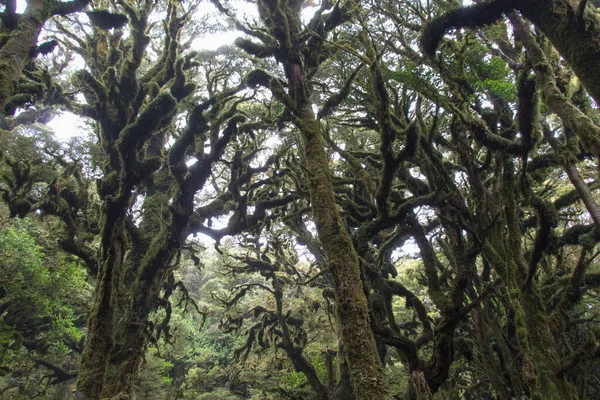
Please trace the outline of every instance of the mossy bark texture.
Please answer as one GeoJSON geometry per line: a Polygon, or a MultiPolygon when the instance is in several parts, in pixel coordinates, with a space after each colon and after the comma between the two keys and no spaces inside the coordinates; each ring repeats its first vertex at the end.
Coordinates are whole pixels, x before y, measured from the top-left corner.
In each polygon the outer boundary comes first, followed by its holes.
{"type": "MultiPolygon", "coordinates": [[[[90,2],[89,0],[65,2],[64,3],[47,0],[28,0],[26,9],[23,14],[15,14],[6,16],[13,21],[13,27],[9,26],[0,26],[0,33],[8,38],[0,40],[0,113],[2,113],[9,99],[15,92],[19,78],[25,66],[31,59],[37,46],[37,39],[44,24],[51,16],[59,14],[63,15],[81,10],[90,2]]],[[[4,25],[7,20],[2,20],[4,25]]]]}
{"type": "Polygon", "coordinates": [[[504,165],[505,170],[504,175],[505,181],[502,194],[505,200],[505,220],[508,237],[509,248],[505,249],[503,258],[507,261],[505,275],[512,307],[515,313],[515,322],[517,339],[520,347],[523,361],[522,372],[526,383],[528,384],[532,399],[559,399],[574,400],[578,398],[574,389],[559,370],[560,358],[557,342],[552,334],[544,305],[542,301],[535,280],[526,278],[531,272],[522,250],[520,226],[518,222],[516,204],[514,195],[517,191],[514,176],[514,164],[506,159],[504,165]]]}
{"type": "Polygon", "coordinates": [[[341,329],[341,339],[344,345],[349,366],[352,382],[357,399],[385,399],[387,394],[381,373],[381,366],[370,325],[367,300],[364,291],[358,258],[335,201],[333,183],[323,137],[320,128],[309,105],[305,105],[299,111],[298,125],[304,140],[306,166],[308,173],[310,195],[313,215],[319,236],[329,260],[331,270],[334,280],[337,311],[341,329]]]}
{"type": "Polygon", "coordinates": [[[517,7],[525,17],[532,21],[539,30],[544,33],[568,63],[597,103],[600,103],[600,76],[596,68],[600,63],[600,18],[589,10],[579,15],[575,2],[567,0],[530,0],[518,2],[517,7]]]}
{"type": "MultiPolygon", "coordinates": [[[[330,170],[325,141],[320,124],[313,111],[310,99],[311,90],[307,77],[318,68],[318,63],[311,65],[301,60],[314,60],[322,58],[316,52],[324,50],[316,45],[309,49],[300,36],[302,1],[286,1],[260,0],[258,5],[261,18],[278,43],[273,53],[278,62],[282,64],[286,75],[288,91],[284,92],[273,80],[259,83],[269,87],[274,95],[280,99],[292,113],[294,120],[303,140],[304,157],[313,217],[317,228],[318,235],[328,258],[330,270],[334,279],[335,293],[341,340],[344,347],[355,395],[358,400],[374,400],[385,399],[388,395],[382,373],[382,369],[370,323],[368,304],[362,281],[359,260],[335,199],[332,174],[330,170]]],[[[345,6],[350,6],[352,2],[348,2],[345,6]]]]}
{"type": "Polygon", "coordinates": [[[122,269],[124,256],[121,231],[126,207],[122,206],[119,202],[112,202],[105,206],[104,213],[109,217],[105,219],[102,235],[102,264],[96,290],[94,305],[88,321],[88,340],[83,353],[77,383],[77,389],[84,399],[93,400],[100,399],[111,351],[114,343],[115,315],[115,305],[118,299],[118,285],[119,273],[122,269]]]}
{"type": "Polygon", "coordinates": [[[36,47],[37,39],[44,22],[50,17],[49,8],[45,6],[45,0],[36,0],[28,2],[28,6],[24,14],[18,17],[17,23],[15,29],[8,33],[9,38],[6,42],[0,49],[0,112],[2,112],[8,101],[15,91],[21,73],[26,64],[31,58],[32,49],[36,47]]]}

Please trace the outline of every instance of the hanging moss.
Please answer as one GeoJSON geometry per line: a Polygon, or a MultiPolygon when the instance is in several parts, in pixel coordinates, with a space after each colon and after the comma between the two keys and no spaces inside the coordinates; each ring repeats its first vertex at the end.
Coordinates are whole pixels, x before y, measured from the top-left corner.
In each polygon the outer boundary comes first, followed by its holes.
{"type": "Polygon", "coordinates": [[[275,49],[267,46],[256,43],[248,39],[239,37],[234,40],[234,45],[238,47],[249,54],[259,58],[266,58],[275,55],[275,49]]]}
{"type": "Polygon", "coordinates": [[[151,135],[164,123],[170,120],[171,116],[177,105],[177,100],[168,92],[166,91],[159,94],[141,111],[139,116],[135,121],[122,131],[118,140],[117,145],[123,154],[130,155],[136,149],[136,145],[151,135]]]}
{"type": "Polygon", "coordinates": [[[520,71],[517,82],[518,94],[518,101],[517,120],[522,137],[523,150],[526,154],[538,143],[541,138],[541,131],[539,123],[539,103],[538,92],[534,78],[528,75],[528,73],[520,71]]]}
{"type": "Polygon", "coordinates": [[[244,81],[248,87],[262,86],[266,88],[270,88],[270,82],[274,77],[265,71],[261,69],[254,69],[248,73],[244,79],[244,81]]]}
{"type": "Polygon", "coordinates": [[[53,52],[53,51],[58,45],[58,41],[56,40],[52,40],[39,44],[32,52],[32,57],[36,57],[36,56],[40,55],[44,56],[53,52]]]}
{"type": "Polygon", "coordinates": [[[105,9],[94,9],[96,10],[88,11],[85,13],[88,17],[94,26],[103,29],[107,30],[112,28],[119,29],[123,27],[128,21],[127,16],[117,13],[111,12],[105,9]]]}
{"type": "Polygon", "coordinates": [[[171,88],[171,94],[179,101],[185,98],[191,94],[196,88],[196,84],[191,82],[187,82],[187,78],[185,74],[184,69],[185,58],[181,57],[176,61],[174,70],[175,74],[174,81],[171,88]]]}
{"type": "Polygon", "coordinates": [[[489,2],[479,3],[472,6],[457,8],[429,22],[425,27],[422,33],[421,40],[421,47],[426,55],[433,56],[438,45],[445,33],[454,28],[471,28],[480,27],[491,24],[500,19],[504,13],[510,10],[513,6],[513,1],[501,0],[495,0],[489,2]]]}

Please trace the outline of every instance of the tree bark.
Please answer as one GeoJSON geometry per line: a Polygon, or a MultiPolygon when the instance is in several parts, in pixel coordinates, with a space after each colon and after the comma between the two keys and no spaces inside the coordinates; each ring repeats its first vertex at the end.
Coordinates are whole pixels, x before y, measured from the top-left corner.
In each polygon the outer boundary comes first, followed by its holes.
{"type": "Polygon", "coordinates": [[[506,225],[508,236],[509,251],[507,252],[508,268],[506,272],[506,280],[512,305],[515,312],[515,322],[517,333],[517,338],[523,354],[523,373],[530,386],[530,390],[534,399],[565,400],[576,400],[577,396],[574,389],[568,382],[565,376],[559,373],[560,358],[557,343],[550,329],[544,304],[541,299],[535,281],[526,279],[528,268],[522,249],[522,238],[514,194],[516,190],[514,175],[514,167],[511,161],[505,160],[505,181],[502,194],[505,199],[506,225]]]}
{"type": "Polygon", "coordinates": [[[124,315],[121,321],[117,321],[115,332],[115,343],[114,347],[110,353],[110,357],[103,383],[101,398],[112,398],[119,395],[130,395],[134,393],[135,383],[138,373],[140,362],[144,353],[144,347],[147,340],[146,329],[149,310],[133,310],[130,308],[124,315]]]}
{"type": "Polygon", "coordinates": [[[387,393],[381,372],[381,366],[374,338],[371,330],[367,302],[361,277],[359,261],[335,201],[333,184],[323,136],[318,122],[315,118],[312,110],[307,103],[299,109],[297,125],[303,136],[312,211],[320,240],[328,257],[332,274],[334,279],[337,313],[341,329],[341,339],[345,349],[355,394],[359,400],[386,399],[387,393]]]}
{"type": "Polygon", "coordinates": [[[106,222],[102,234],[102,264],[96,290],[94,305],[89,317],[88,323],[87,342],[83,353],[76,388],[81,394],[83,399],[92,400],[100,399],[110,355],[114,341],[114,329],[115,307],[118,285],[119,274],[123,265],[123,246],[119,239],[125,211],[125,207],[120,207],[112,202],[105,210],[102,220],[106,222]],[[117,217],[121,213],[121,218],[117,217]]]}
{"type": "Polygon", "coordinates": [[[89,4],[90,0],[74,1],[62,3],[48,0],[29,0],[23,14],[10,16],[16,20],[16,25],[14,29],[0,29],[0,75],[0,115],[4,112],[5,107],[17,88],[19,77],[28,61],[32,58],[33,51],[36,47],[39,34],[44,24],[51,16],[56,14],[65,15],[71,12],[79,11],[89,4]],[[9,38],[4,42],[5,37],[9,38]]]}
{"type": "Polygon", "coordinates": [[[32,49],[36,46],[37,38],[44,23],[50,16],[45,0],[35,0],[29,2],[24,14],[18,16],[16,28],[9,33],[10,37],[0,49],[0,113],[3,113],[5,107],[9,99],[13,95],[18,84],[19,77],[27,62],[31,59],[32,49]]]}
{"type": "MultiPolygon", "coordinates": [[[[303,141],[303,152],[313,217],[318,235],[328,259],[330,271],[333,277],[341,340],[346,353],[351,380],[357,400],[378,400],[388,398],[388,391],[382,375],[382,368],[371,327],[367,299],[362,281],[359,260],[335,199],[332,174],[329,168],[329,159],[325,149],[325,141],[320,124],[313,111],[310,98],[311,90],[307,77],[318,68],[318,62],[311,64],[302,60],[324,59],[318,52],[324,50],[317,45],[312,45],[309,56],[302,51],[308,46],[301,37],[301,19],[302,1],[286,2],[259,0],[259,13],[263,21],[272,32],[279,46],[272,53],[283,66],[287,80],[287,93],[280,87],[275,87],[278,82],[263,71],[256,71],[256,76],[262,78],[256,83],[270,88],[274,96],[284,103],[292,114],[303,141]]],[[[243,39],[235,42],[250,53],[257,47],[243,39]]],[[[341,7],[358,7],[354,2],[350,1],[341,7]]],[[[268,52],[260,52],[255,55],[264,57],[268,52]]]]}
{"type": "Polygon", "coordinates": [[[597,71],[597,65],[600,65],[600,21],[596,14],[585,12],[581,16],[577,12],[577,7],[573,5],[574,1],[564,0],[530,0],[517,2],[517,7],[526,18],[533,22],[540,31],[544,33],[571,67],[584,86],[595,100],[600,105],[600,76],[597,71]]]}
{"type": "Polygon", "coordinates": [[[428,385],[425,379],[424,372],[416,370],[411,373],[410,378],[410,386],[409,390],[411,398],[417,400],[428,400],[432,399],[432,395],[428,385]]]}

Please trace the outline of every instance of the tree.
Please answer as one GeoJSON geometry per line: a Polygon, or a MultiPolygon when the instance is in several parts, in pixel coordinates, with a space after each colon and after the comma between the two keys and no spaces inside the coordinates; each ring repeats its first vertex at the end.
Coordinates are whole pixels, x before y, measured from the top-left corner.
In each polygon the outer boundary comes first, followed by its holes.
{"type": "Polygon", "coordinates": [[[247,33],[259,39],[262,43],[256,43],[246,39],[238,39],[235,44],[252,55],[261,58],[273,56],[286,72],[284,81],[259,69],[250,73],[248,83],[268,87],[276,99],[282,102],[302,137],[303,162],[308,173],[307,179],[313,218],[333,277],[341,339],[344,346],[354,390],[358,399],[384,399],[387,395],[386,386],[382,376],[381,364],[370,326],[367,301],[361,278],[359,260],[335,201],[335,194],[322,128],[312,109],[311,98],[313,91],[308,81],[318,70],[319,66],[327,59],[335,47],[325,41],[327,34],[358,12],[358,4],[351,1],[333,7],[325,1],[308,26],[311,31],[303,32],[300,17],[304,1],[294,1],[286,3],[271,1],[259,1],[258,7],[261,20],[269,34],[256,30],[246,29],[247,33]]]}
{"type": "MultiPolygon", "coordinates": [[[[600,101],[600,85],[596,80],[596,75],[588,62],[600,55],[600,51],[594,39],[598,25],[597,15],[586,8],[587,0],[579,2],[577,9],[569,0],[560,0],[551,2],[537,1],[512,2],[498,1],[482,2],[474,6],[456,9],[432,21],[423,35],[422,42],[424,51],[429,54],[433,53],[445,31],[451,28],[467,26],[473,27],[485,25],[498,20],[501,16],[515,8],[519,10],[541,30],[566,60],[596,102],[600,101]]],[[[568,126],[579,134],[590,150],[597,152],[598,143],[597,138],[600,132],[594,124],[568,105],[560,95],[551,89],[552,83],[540,86],[546,96],[546,100],[556,113],[564,119],[568,126]]],[[[534,60],[537,74],[547,73],[547,68],[541,60],[534,60]]]]}
{"type": "MultiPolygon", "coordinates": [[[[83,194],[49,186],[45,197],[21,209],[21,215],[40,208],[63,219],[68,228],[68,250],[87,259],[96,278],[96,294],[88,325],[88,337],[78,377],[78,389],[84,397],[93,399],[131,392],[148,335],[146,327],[149,312],[168,303],[168,298],[177,283],[171,278],[185,239],[193,230],[189,223],[194,215],[198,223],[227,211],[229,207],[223,196],[215,206],[195,211],[195,194],[210,180],[214,165],[220,162],[228,146],[265,125],[256,116],[236,109],[253,95],[236,96],[245,87],[240,77],[222,73],[222,68],[207,71],[206,77],[210,84],[206,91],[196,91],[197,85],[190,81],[189,72],[197,70],[196,53],[182,54],[186,47],[181,41],[182,31],[196,7],[194,3],[185,10],[177,2],[166,5],[162,40],[159,60],[142,74],[139,70],[149,45],[153,27],[147,23],[151,13],[159,11],[152,1],[137,9],[127,2],[117,8],[127,15],[130,36],[123,40],[123,30],[101,24],[92,17],[90,27],[79,23],[69,26],[59,21],[56,28],[65,35],[60,39],[66,47],[83,56],[88,66],[74,75],[73,84],[85,95],[85,103],[72,102],[66,106],[73,111],[94,121],[98,142],[93,168],[97,168],[101,176],[97,183],[99,211],[94,229],[78,223],[83,194]],[[179,130],[175,124],[177,116],[187,119],[187,124],[179,130]],[[84,240],[90,233],[100,241],[97,252],[94,243],[84,240]],[[176,139],[167,152],[163,147],[172,136],[176,139]],[[186,164],[192,157],[198,161],[190,167],[186,164]],[[138,212],[137,197],[144,196],[138,212]],[[187,99],[195,92],[195,100],[187,99]]],[[[255,148],[241,147],[239,158],[248,148],[249,154],[236,168],[245,168],[256,153],[255,148]]],[[[249,169],[242,180],[247,182],[253,177],[253,171],[249,169]]],[[[12,189],[9,193],[15,197],[29,195],[12,189]]],[[[91,180],[91,176],[80,176],[83,184],[91,180]]]]}
{"type": "Polygon", "coordinates": [[[52,16],[59,15],[63,16],[81,11],[89,4],[90,0],[76,0],[68,2],[58,2],[46,0],[38,0],[28,1],[25,11],[21,14],[16,13],[17,4],[16,0],[10,0],[3,3],[3,9],[0,15],[1,24],[0,29],[0,84],[0,109],[3,115],[6,111],[5,108],[8,104],[12,116],[15,107],[27,102],[32,102],[32,98],[36,93],[30,93],[31,88],[25,85],[21,87],[18,83],[26,64],[39,54],[47,54],[56,46],[57,42],[47,42],[37,45],[38,37],[43,26],[52,16]]]}
{"type": "MultiPolygon", "coordinates": [[[[324,312],[331,318],[331,307],[322,304],[319,292],[324,287],[329,290],[330,283],[318,273],[311,276],[312,268],[306,265],[298,268],[298,256],[293,246],[296,242],[293,237],[285,234],[285,225],[275,223],[270,230],[266,229],[258,237],[246,236],[239,246],[248,248],[245,254],[227,254],[229,260],[225,266],[227,273],[238,281],[226,299],[214,298],[224,304],[225,314],[223,324],[226,332],[243,331],[246,336],[245,342],[235,350],[235,356],[242,362],[247,360],[253,349],[259,348],[262,353],[272,349],[281,349],[294,368],[295,376],[304,377],[312,391],[304,394],[305,398],[327,399],[336,398],[336,392],[351,390],[339,382],[333,370],[333,363],[337,350],[328,348],[315,349],[309,339],[319,336],[321,343],[326,336],[335,337],[315,321],[317,312],[324,312]],[[326,366],[326,376],[320,371],[314,360],[322,360],[322,365],[326,366]],[[267,246],[261,246],[260,242],[266,242],[267,246]],[[235,313],[240,307],[244,311],[235,313]],[[243,302],[251,303],[244,307],[243,302]]],[[[283,391],[287,390],[279,384],[276,390],[283,391]]]]}

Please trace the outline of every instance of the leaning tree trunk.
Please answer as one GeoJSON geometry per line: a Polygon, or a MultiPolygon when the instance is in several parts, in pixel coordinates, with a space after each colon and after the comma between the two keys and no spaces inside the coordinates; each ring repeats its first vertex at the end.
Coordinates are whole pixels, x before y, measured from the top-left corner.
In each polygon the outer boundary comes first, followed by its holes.
{"type": "Polygon", "coordinates": [[[333,182],[323,136],[320,126],[309,104],[304,104],[298,110],[299,116],[296,123],[302,135],[312,211],[319,238],[328,257],[330,269],[333,276],[338,318],[340,322],[341,340],[344,345],[350,370],[352,383],[357,399],[362,400],[386,399],[387,394],[381,373],[381,366],[374,338],[371,330],[368,309],[368,304],[361,278],[359,260],[340,214],[335,200],[333,182]]]}
{"type": "Polygon", "coordinates": [[[299,8],[287,6],[284,15],[279,14],[279,10],[274,10],[272,23],[280,23],[288,29],[285,34],[286,40],[281,44],[284,49],[279,58],[284,67],[288,85],[289,95],[295,115],[295,124],[300,132],[303,142],[304,157],[312,212],[318,235],[328,259],[331,273],[333,277],[337,314],[340,325],[340,334],[349,368],[351,380],[357,400],[377,400],[387,398],[388,392],[382,374],[381,363],[371,327],[367,300],[361,276],[359,260],[346,226],[341,216],[335,198],[332,173],[329,168],[329,159],[325,148],[326,144],[319,121],[315,117],[310,100],[310,85],[306,78],[307,72],[301,61],[300,24],[299,8]]]}

